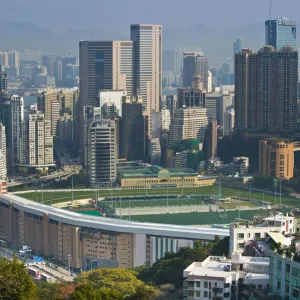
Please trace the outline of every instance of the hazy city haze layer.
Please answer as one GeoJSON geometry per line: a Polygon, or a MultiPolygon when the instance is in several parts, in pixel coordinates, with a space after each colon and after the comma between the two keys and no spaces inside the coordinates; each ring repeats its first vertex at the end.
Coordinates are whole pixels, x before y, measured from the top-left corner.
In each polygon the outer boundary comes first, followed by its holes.
{"type": "MultiPolygon", "coordinates": [[[[166,27],[171,28],[175,27],[179,28],[191,26],[197,24],[204,24],[208,27],[220,30],[235,28],[248,23],[261,22],[268,18],[269,12],[269,0],[263,0],[242,1],[238,0],[191,0],[187,1],[169,0],[114,0],[110,1],[106,0],[87,0],[83,1],[75,0],[72,1],[68,0],[61,1],[57,0],[46,1],[32,0],[12,0],[10,1],[2,1],[1,8],[2,13],[0,18],[5,22],[13,22],[22,21],[29,22],[54,31],[61,32],[71,29],[92,28],[100,28],[104,30],[114,31],[121,34],[126,34],[128,31],[128,24],[133,23],[159,23],[166,27]]],[[[300,9],[300,2],[297,0],[273,0],[273,4],[272,13],[274,17],[283,16],[298,20],[298,13],[300,9]]]]}

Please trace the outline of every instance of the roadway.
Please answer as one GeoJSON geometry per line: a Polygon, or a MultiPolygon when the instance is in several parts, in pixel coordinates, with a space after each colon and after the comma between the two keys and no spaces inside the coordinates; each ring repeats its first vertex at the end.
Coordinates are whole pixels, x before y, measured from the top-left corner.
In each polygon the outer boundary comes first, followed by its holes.
{"type": "MultiPolygon", "coordinates": [[[[64,282],[69,281],[69,276],[68,271],[58,266],[56,267],[58,268],[54,268],[54,265],[49,263],[49,266],[39,263],[32,263],[31,266],[33,266],[43,272],[61,282],[64,282]],[[51,264],[53,267],[49,267],[51,264]]],[[[3,257],[9,260],[12,260],[15,252],[13,250],[6,248],[0,248],[0,257],[3,257]]],[[[16,257],[20,262],[24,263],[24,258],[19,256],[16,252],[16,257]]],[[[77,277],[72,274],[70,276],[70,281],[72,281],[77,277]]],[[[27,269],[28,265],[25,264],[27,269]]]]}

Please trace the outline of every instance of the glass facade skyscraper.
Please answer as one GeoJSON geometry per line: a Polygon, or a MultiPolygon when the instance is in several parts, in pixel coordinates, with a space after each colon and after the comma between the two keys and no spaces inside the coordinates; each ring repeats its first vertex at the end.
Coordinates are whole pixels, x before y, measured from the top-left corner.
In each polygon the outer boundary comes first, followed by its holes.
{"type": "Polygon", "coordinates": [[[285,19],[278,19],[276,20],[269,20],[265,22],[266,34],[266,45],[270,45],[274,47],[275,49],[279,50],[286,46],[289,46],[294,49],[297,49],[296,36],[296,21],[289,21],[285,19]]]}
{"type": "Polygon", "coordinates": [[[243,46],[243,40],[240,38],[239,38],[235,40],[234,43],[234,54],[238,53],[242,50],[243,46]]]}

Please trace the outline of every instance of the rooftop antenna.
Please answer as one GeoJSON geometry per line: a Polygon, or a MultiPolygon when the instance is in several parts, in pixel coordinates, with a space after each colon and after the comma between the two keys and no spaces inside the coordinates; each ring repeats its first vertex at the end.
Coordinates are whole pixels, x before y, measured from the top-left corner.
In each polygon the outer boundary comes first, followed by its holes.
{"type": "Polygon", "coordinates": [[[269,39],[268,43],[269,45],[271,44],[272,36],[272,26],[271,28],[272,22],[271,23],[272,15],[272,0],[269,0],[269,30],[268,35],[269,35],[268,39],[269,39]]]}

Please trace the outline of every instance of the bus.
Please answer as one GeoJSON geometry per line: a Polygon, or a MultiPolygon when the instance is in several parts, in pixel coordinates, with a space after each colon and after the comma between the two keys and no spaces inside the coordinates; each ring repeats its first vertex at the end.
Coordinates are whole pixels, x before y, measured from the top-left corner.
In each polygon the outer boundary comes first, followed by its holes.
{"type": "Polygon", "coordinates": [[[0,247],[5,248],[9,247],[8,246],[8,243],[5,241],[1,239],[0,240],[0,247]]]}
{"type": "Polygon", "coordinates": [[[52,281],[52,277],[44,273],[41,273],[40,278],[41,281],[45,281],[50,282],[52,281]]]}
{"type": "Polygon", "coordinates": [[[39,270],[33,267],[29,267],[27,270],[30,276],[31,276],[35,279],[39,280],[40,278],[40,274],[39,270]]]}

